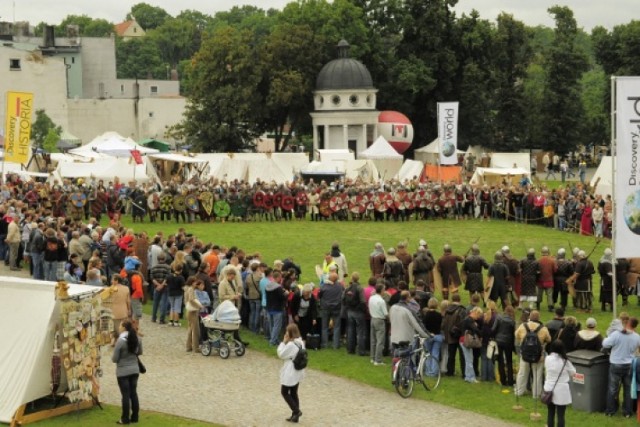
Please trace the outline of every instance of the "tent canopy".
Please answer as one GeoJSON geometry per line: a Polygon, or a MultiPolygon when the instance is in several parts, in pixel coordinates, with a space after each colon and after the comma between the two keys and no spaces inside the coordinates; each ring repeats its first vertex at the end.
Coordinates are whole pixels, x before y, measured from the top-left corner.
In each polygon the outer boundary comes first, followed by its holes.
{"type": "Polygon", "coordinates": [[[208,161],[205,159],[199,158],[196,156],[192,157],[179,154],[175,153],[158,153],[156,154],[149,154],[149,158],[153,160],[164,160],[173,162],[186,163],[205,163],[208,161]]]}
{"type": "Polygon", "coordinates": [[[316,152],[318,156],[317,161],[332,161],[336,160],[340,161],[345,160],[354,160],[355,156],[353,152],[347,149],[317,149],[316,152]]]}
{"type": "Polygon", "coordinates": [[[139,145],[130,138],[126,138],[115,132],[106,132],[85,145],[69,151],[69,153],[92,158],[101,157],[102,154],[105,154],[117,157],[130,157],[131,150],[138,150],[142,154],[149,154],[158,153],[158,150],[144,147],[139,145]]]}
{"type": "Polygon", "coordinates": [[[590,186],[595,188],[595,194],[602,195],[600,196],[612,195],[613,188],[612,181],[613,160],[611,156],[603,156],[599,165],[590,182],[590,186]]]}
{"type": "Polygon", "coordinates": [[[423,162],[416,160],[406,159],[401,168],[395,178],[401,182],[408,180],[412,180],[415,176],[419,179],[422,175],[424,166],[423,162]]]}
{"type": "MultiPolygon", "coordinates": [[[[54,299],[54,290],[57,283],[10,277],[0,277],[0,310],[6,318],[21,326],[0,328],[0,341],[9,344],[0,347],[0,422],[9,423],[18,408],[22,405],[51,394],[50,385],[51,379],[50,372],[55,328],[60,319],[60,303],[54,299]],[[25,310],[25,300],[36,310],[25,310]]],[[[69,284],[69,295],[74,296],[99,292],[103,288],[77,284],[69,284]]]]}
{"type": "Polygon", "coordinates": [[[359,154],[359,157],[365,159],[403,159],[403,156],[396,151],[387,141],[381,134],[374,142],[371,146],[359,154]]]}
{"type": "Polygon", "coordinates": [[[518,184],[522,177],[529,177],[531,172],[527,169],[519,168],[487,168],[477,167],[469,183],[475,186],[482,185],[496,185],[501,183],[504,179],[508,179],[511,184],[518,184]]]}
{"type": "Polygon", "coordinates": [[[526,170],[530,170],[530,157],[529,153],[491,153],[491,161],[490,168],[518,168],[526,170]]]}
{"type": "MultiPolygon", "coordinates": [[[[425,146],[414,150],[414,159],[421,161],[426,164],[435,164],[439,163],[440,149],[440,142],[439,138],[435,138],[432,142],[425,146]]],[[[456,154],[464,154],[465,152],[456,148],[456,154]]]]}
{"type": "Polygon", "coordinates": [[[169,152],[171,148],[171,144],[167,142],[157,139],[152,138],[150,139],[144,139],[138,142],[138,144],[143,146],[149,148],[155,149],[162,153],[169,152]]]}

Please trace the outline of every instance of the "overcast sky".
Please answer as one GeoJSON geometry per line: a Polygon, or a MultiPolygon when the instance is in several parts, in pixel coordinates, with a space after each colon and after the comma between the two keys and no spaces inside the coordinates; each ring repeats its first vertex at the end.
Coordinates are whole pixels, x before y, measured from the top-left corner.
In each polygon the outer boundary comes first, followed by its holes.
{"type": "MultiPolygon", "coordinates": [[[[556,4],[567,5],[573,10],[579,26],[589,31],[595,26],[600,25],[610,28],[618,24],[627,23],[633,19],[640,19],[639,0],[460,0],[455,10],[460,14],[474,8],[479,11],[482,18],[494,20],[501,11],[508,12],[529,25],[544,25],[552,27],[553,23],[547,12],[547,8],[556,4]]],[[[30,21],[33,26],[42,21],[57,25],[65,16],[72,14],[85,14],[95,18],[103,18],[115,23],[123,20],[133,4],[138,4],[142,0],[0,0],[0,21],[13,21],[15,7],[15,21],[30,21]]],[[[267,9],[272,7],[280,9],[290,0],[145,0],[146,3],[161,7],[174,16],[184,9],[193,9],[211,15],[218,11],[227,10],[236,5],[251,4],[267,9]]]]}

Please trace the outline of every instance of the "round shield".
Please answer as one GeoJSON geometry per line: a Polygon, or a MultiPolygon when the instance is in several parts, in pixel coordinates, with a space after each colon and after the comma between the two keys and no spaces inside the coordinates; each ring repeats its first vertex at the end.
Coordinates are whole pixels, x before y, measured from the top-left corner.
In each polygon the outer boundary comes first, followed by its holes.
{"type": "Polygon", "coordinates": [[[282,207],[282,203],[284,196],[282,193],[276,193],[273,197],[273,207],[279,208],[282,207]]]}
{"type": "Polygon", "coordinates": [[[356,196],[354,196],[350,199],[349,204],[349,208],[348,206],[349,211],[355,214],[361,213],[360,212],[359,207],[356,196]]]}
{"type": "Polygon", "coordinates": [[[213,208],[213,204],[214,198],[212,193],[208,191],[206,191],[201,193],[199,197],[202,204],[203,210],[205,211],[207,215],[211,215],[211,213],[213,208]]]}
{"type": "Polygon", "coordinates": [[[331,210],[331,211],[335,212],[339,210],[341,207],[342,202],[340,198],[337,196],[333,196],[329,201],[329,206],[331,210]]]}
{"type": "Polygon", "coordinates": [[[324,199],[320,202],[319,209],[320,213],[325,217],[329,217],[331,215],[332,211],[331,207],[330,206],[330,200],[326,199],[324,199]]]}
{"type": "Polygon", "coordinates": [[[294,198],[291,196],[283,196],[281,206],[283,210],[289,211],[293,210],[295,203],[294,198]]]}
{"type": "Polygon", "coordinates": [[[378,211],[381,212],[385,212],[387,209],[387,205],[382,201],[377,200],[374,204],[374,208],[378,211]]]}
{"type": "Polygon", "coordinates": [[[247,209],[246,205],[242,202],[244,201],[237,199],[239,200],[235,200],[230,203],[230,214],[236,217],[243,217],[246,215],[247,209]]]}
{"type": "Polygon", "coordinates": [[[265,209],[269,210],[273,208],[273,196],[266,194],[264,196],[262,207],[265,209]]]}
{"type": "Polygon", "coordinates": [[[394,199],[392,195],[391,194],[387,194],[384,199],[384,202],[388,209],[394,207],[394,199]]]}
{"type": "Polygon", "coordinates": [[[302,191],[298,193],[296,197],[296,201],[298,205],[306,205],[308,201],[308,197],[306,193],[302,191]]]}
{"type": "Polygon", "coordinates": [[[173,204],[173,196],[169,194],[164,194],[160,199],[160,209],[164,211],[170,211],[173,204]]]}
{"type": "Polygon", "coordinates": [[[253,198],[253,202],[254,206],[259,207],[264,207],[265,193],[261,191],[259,191],[254,194],[253,198]]]}
{"type": "Polygon", "coordinates": [[[229,203],[225,200],[219,200],[217,201],[216,201],[213,208],[214,212],[217,217],[225,218],[226,217],[230,215],[231,209],[229,203]]]}
{"type": "Polygon", "coordinates": [[[178,212],[184,212],[186,209],[186,205],[185,196],[180,194],[173,197],[173,208],[178,212]]]}
{"type": "Polygon", "coordinates": [[[87,201],[87,195],[81,192],[76,192],[71,195],[71,203],[72,203],[74,207],[80,208],[84,207],[87,201]]]}
{"type": "Polygon", "coordinates": [[[199,204],[198,199],[196,194],[191,193],[187,195],[185,199],[185,203],[188,209],[194,212],[198,212],[199,208],[199,204]]]}

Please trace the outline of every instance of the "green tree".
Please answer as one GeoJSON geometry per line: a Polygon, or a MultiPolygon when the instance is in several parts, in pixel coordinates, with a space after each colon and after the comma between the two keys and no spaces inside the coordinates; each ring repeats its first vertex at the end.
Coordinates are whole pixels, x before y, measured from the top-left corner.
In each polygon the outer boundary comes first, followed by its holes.
{"type": "Polygon", "coordinates": [[[162,79],[166,78],[167,71],[166,66],[162,61],[160,52],[156,44],[152,39],[145,37],[138,37],[125,41],[120,38],[116,38],[116,54],[117,72],[118,78],[127,79],[162,79]]]}
{"type": "Polygon", "coordinates": [[[155,43],[161,56],[161,61],[170,65],[171,68],[176,68],[179,62],[185,59],[189,59],[199,50],[201,41],[201,31],[194,22],[181,18],[168,18],[164,23],[147,33],[147,37],[155,43]]]}
{"type": "Polygon", "coordinates": [[[86,37],[107,37],[114,32],[114,24],[103,19],[94,19],[86,15],[68,15],[55,29],[55,35],[58,37],[66,36],[67,32],[67,27],[70,25],[78,25],[79,29],[79,35],[86,37]]]}
{"type": "Polygon", "coordinates": [[[530,62],[531,52],[528,33],[524,24],[514,19],[512,15],[504,13],[498,16],[493,53],[493,60],[496,82],[495,105],[495,139],[492,148],[497,151],[517,151],[525,146],[526,134],[527,111],[532,111],[538,105],[527,101],[523,82],[527,75],[527,69],[530,62]]]}
{"type": "Polygon", "coordinates": [[[151,30],[156,28],[163,24],[163,23],[172,16],[163,9],[159,7],[153,6],[143,2],[133,5],[130,12],[126,16],[127,20],[135,19],[145,31],[151,30]]]}
{"type": "Polygon", "coordinates": [[[57,144],[60,140],[60,132],[55,128],[50,128],[43,142],[42,147],[46,152],[50,153],[54,153],[58,152],[57,144]]]}
{"type": "Polygon", "coordinates": [[[38,147],[43,147],[44,142],[48,135],[50,130],[55,131],[59,136],[62,132],[61,127],[56,125],[50,117],[46,113],[44,109],[37,109],[35,113],[36,115],[36,119],[32,125],[31,136],[37,148],[38,147]]]}
{"type": "Polygon", "coordinates": [[[576,38],[578,33],[576,21],[571,10],[567,7],[554,6],[549,9],[555,20],[554,38],[546,59],[546,74],[544,95],[543,138],[537,145],[546,150],[553,150],[560,153],[564,153],[574,150],[578,145],[589,141],[583,138],[584,109],[581,100],[581,90],[580,81],[583,73],[587,67],[587,56],[576,46],[576,38]]]}
{"type": "Polygon", "coordinates": [[[197,149],[206,152],[234,152],[252,148],[254,139],[265,131],[265,126],[263,118],[265,101],[262,94],[265,86],[263,64],[256,60],[260,46],[253,45],[254,35],[250,30],[240,30],[229,26],[218,29],[204,39],[201,48],[194,57],[190,69],[190,93],[181,130],[189,142],[193,143],[197,149]]]}

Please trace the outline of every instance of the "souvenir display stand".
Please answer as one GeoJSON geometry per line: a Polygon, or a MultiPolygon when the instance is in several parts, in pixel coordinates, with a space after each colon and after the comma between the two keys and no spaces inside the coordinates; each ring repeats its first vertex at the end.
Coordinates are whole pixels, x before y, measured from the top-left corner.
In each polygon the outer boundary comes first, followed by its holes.
{"type": "Polygon", "coordinates": [[[39,281],[9,277],[0,277],[0,309],[6,310],[15,315],[15,328],[0,331],[0,341],[16,343],[11,349],[0,350],[0,370],[5,384],[0,386],[0,422],[9,422],[11,426],[23,425],[44,419],[98,405],[99,381],[101,374],[101,346],[110,344],[113,322],[110,309],[103,306],[99,287],[39,281]],[[31,410],[30,402],[39,401],[36,411],[31,410]],[[51,399],[43,406],[41,399],[46,397],[51,399]]]}

